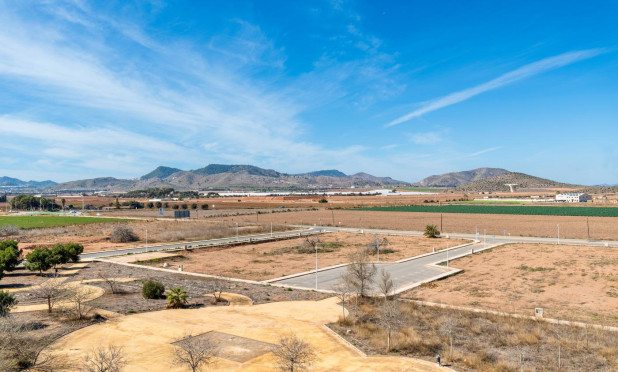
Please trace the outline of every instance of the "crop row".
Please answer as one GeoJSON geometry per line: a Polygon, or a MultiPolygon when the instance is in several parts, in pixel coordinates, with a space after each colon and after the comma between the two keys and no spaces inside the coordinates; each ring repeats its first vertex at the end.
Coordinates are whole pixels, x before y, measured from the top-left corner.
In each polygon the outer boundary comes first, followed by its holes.
{"type": "Polygon", "coordinates": [[[446,205],[442,206],[405,206],[383,207],[361,208],[358,210],[379,211],[406,212],[452,213],[473,214],[498,214],[521,215],[538,215],[561,216],[579,216],[602,217],[618,217],[618,208],[614,207],[581,207],[559,206],[503,206],[481,205],[446,205]]]}

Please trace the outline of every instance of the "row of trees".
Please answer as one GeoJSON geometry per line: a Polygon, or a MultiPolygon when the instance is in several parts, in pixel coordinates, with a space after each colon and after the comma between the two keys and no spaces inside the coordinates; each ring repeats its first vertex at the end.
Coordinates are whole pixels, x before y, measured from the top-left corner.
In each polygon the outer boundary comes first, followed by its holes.
{"type": "Polygon", "coordinates": [[[10,200],[10,204],[12,209],[30,210],[37,209],[42,209],[50,211],[58,210],[62,207],[56,203],[54,199],[50,199],[43,197],[37,197],[30,195],[18,195],[10,200]]]}
{"type": "Polygon", "coordinates": [[[46,247],[36,248],[26,255],[26,261],[25,268],[31,271],[39,271],[40,274],[52,268],[57,269],[57,266],[71,262],[79,262],[79,254],[83,253],[83,246],[77,243],[68,243],[66,244],[57,244],[50,248],[46,247]]]}
{"type": "Polygon", "coordinates": [[[0,242],[0,280],[3,277],[5,272],[9,272],[14,270],[21,261],[22,254],[22,250],[18,248],[18,242],[15,240],[5,240],[0,242]]]}

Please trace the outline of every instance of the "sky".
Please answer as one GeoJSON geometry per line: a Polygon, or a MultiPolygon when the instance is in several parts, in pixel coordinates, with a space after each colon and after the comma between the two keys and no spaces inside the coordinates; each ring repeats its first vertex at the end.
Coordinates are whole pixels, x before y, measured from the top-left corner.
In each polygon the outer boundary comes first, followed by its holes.
{"type": "Polygon", "coordinates": [[[333,168],[349,174],[363,172],[414,182],[433,174],[487,167],[498,167],[560,181],[582,184],[618,184],[618,29],[615,25],[618,1],[390,1],[315,0],[311,1],[90,1],[84,0],[30,1],[0,0],[0,175],[23,179],[64,181],[105,176],[134,179],[161,165],[190,170],[212,163],[254,165],[291,174],[333,168]]]}

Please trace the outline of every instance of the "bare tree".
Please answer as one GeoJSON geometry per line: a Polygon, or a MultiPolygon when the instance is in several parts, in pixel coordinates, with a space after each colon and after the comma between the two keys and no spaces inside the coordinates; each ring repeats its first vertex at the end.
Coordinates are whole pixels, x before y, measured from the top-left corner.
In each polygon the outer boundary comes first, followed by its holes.
{"type": "Polygon", "coordinates": [[[387,352],[390,351],[391,345],[391,334],[402,329],[405,323],[404,322],[401,310],[398,301],[390,301],[386,300],[380,305],[379,312],[379,324],[386,330],[387,334],[387,352]]]}
{"type": "Polygon", "coordinates": [[[54,279],[49,279],[33,289],[33,294],[35,298],[41,299],[47,301],[48,309],[48,313],[52,313],[54,305],[57,301],[62,299],[66,297],[67,291],[65,286],[62,281],[52,278],[54,279]]]}
{"type": "Polygon", "coordinates": [[[209,288],[213,295],[215,303],[217,302],[221,302],[222,301],[221,296],[224,291],[228,288],[228,284],[226,281],[219,279],[215,279],[209,283],[209,288]]]}
{"type": "Polygon", "coordinates": [[[453,341],[456,329],[456,328],[458,324],[457,320],[453,318],[452,314],[449,314],[449,315],[441,326],[441,332],[448,335],[449,339],[450,349],[449,356],[449,360],[452,360],[453,354],[453,341]]]}
{"type": "Polygon", "coordinates": [[[376,254],[377,256],[377,261],[379,261],[380,253],[380,248],[385,247],[390,243],[386,237],[380,239],[380,237],[376,235],[368,245],[367,247],[371,255],[372,254],[376,254]]]}
{"type": "Polygon", "coordinates": [[[349,282],[343,278],[332,288],[336,293],[337,298],[341,301],[343,322],[346,322],[345,305],[346,300],[350,295],[352,293],[352,289],[349,282]]]}
{"type": "Polygon", "coordinates": [[[98,273],[98,277],[109,287],[112,294],[118,294],[122,292],[120,288],[119,284],[115,279],[104,274],[103,272],[99,271],[98,273]]]}
{"type": "Polygon", "coordinates": [[[280,337],[280,343],[273,348],[273,352],[278,362],[278,369],[282,371],[287,371],[291,372],[298,371],[304,371],[309,369],[311,365],[315,362],[317,357],[315,352],[311,345],[300,339],[293,333],[289,335],[280,337]]]}
{"type": "Polygon", "coordinates": [[[391,274],[383,269],[381,269],[380,274],[378,281],[378,287],[385,300],[394,294],[395,284],[391,277],[391,274]]]}
{"type": "Polygon", "coordinates": [[[194,337],[189,334],[174,344],[179,348],[174,356],[176,362],[190,367],[193,372],[201,371],[205,367],[213,362],[217,352],[217,348],[215,344],[209,340],[202,337],[194,337]]]}
{"type": "Polygon", "coordinates": [[[122,348],[112,344],[105,347],[99,347],[95,349],[88,355],[84,359],[81,368],[83,372],[120,372],[127,364],[126,356],[122,348]]]}
{"type": "Polygon", "coordinates": [[[304,252],[309,253],[315,252],[317,249],[317,245],[321,244],[321,240],[317,237],[307,237],[303,242],[301,246],[301,250],[304,252]]]}
{"type": "Polygon", "coordinates": [[[78,319],[83,319],[91,309],[83,305],[87,302],[91,301],[96,291],[89,287],[81,286],[75,289],[72,293],[70,298],[70,302],[74,305],[75,314],[78,319]]]}
{"type": "Polygon", "coordinates": [[[361,296],[365,296],[367,289],[373,282],[377,270],[374,264],[370,263],[366,249],[359,249],[350,256],[350,264],[347,265],[346,280],[348,280],[356,291],[361,296]]]}

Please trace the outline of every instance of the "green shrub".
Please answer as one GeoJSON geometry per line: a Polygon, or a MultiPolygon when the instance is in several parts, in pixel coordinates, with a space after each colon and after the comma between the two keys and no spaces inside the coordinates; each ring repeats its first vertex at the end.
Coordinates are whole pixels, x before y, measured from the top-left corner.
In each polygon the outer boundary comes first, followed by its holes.
{"type": "Polygon", "coordinates": [[[187,293],[185,289],[181,287],[171,288],[166,295],[167,300],[169,308],[181,308],[185,306],[187,302],[187,293]]]}
{"type": "Polygon", "coordinates": [[[148,280],[144,282],[142,290],[143,297],[146,299],[157,299],[162,298],[165,291],[165,286],[160,282],[153,280],[148,280]]]}
{"type": "Polygon", "coordinates": [[[9,315],[10,309],[18,302],[12,294],[8,292],[0,291],[0,317],[6,317],[9,315]]]}

